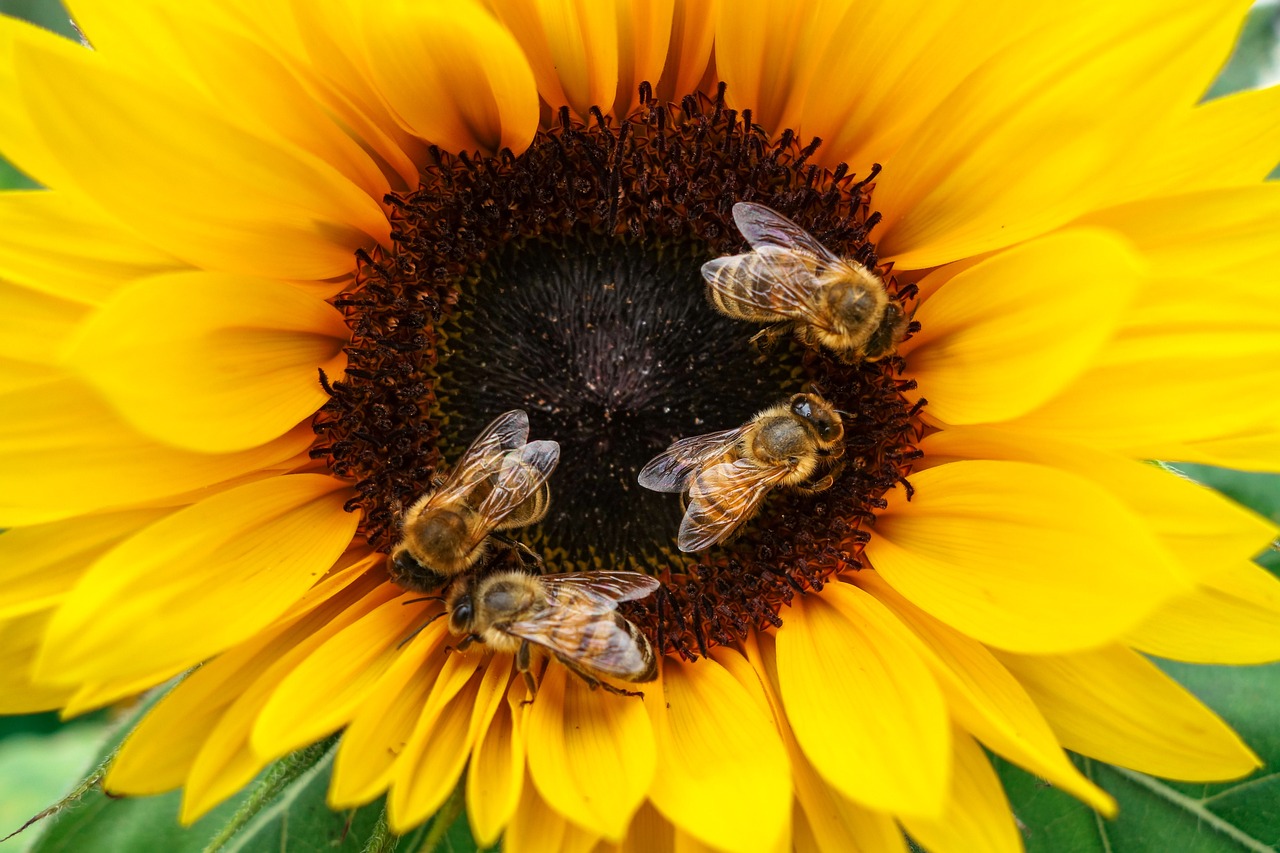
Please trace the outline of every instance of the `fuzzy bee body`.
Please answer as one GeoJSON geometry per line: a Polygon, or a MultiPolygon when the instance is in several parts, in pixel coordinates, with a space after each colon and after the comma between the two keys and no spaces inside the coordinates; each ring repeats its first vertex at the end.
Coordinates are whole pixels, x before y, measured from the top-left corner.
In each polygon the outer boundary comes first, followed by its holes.
{"type": "Polygon", "coordinates": [[[823,462],[833,462],[843,455],[843,422],[839,413],[817,394],[798,394],[759,413],[743,427],[678,440],[643,468],[638,478],[640,485],[659,492],[687,492],[687,505],[677,544],[684,553],[702,550],[730,536],[744,523],[754,517],[767,493],[779,485],[819,492],[834,484],[834,472],[814,480],[823,462]]]}
{"type": "Polygon", "coordinates": [[[738,202],[732,210],[736,224],[753,248],[752,252],[719,258],[702,265],[702,274],[708,286],[708,298],[713,307],[731,318],[771,325],[762,334],[772,336],[789,330],[806,346],[827,348],[847,362],[876,361],[892,354],[905,335],[909,320],[901,305],[891,299],[881,279],[857,261],[836,256],[796,223],[763,205],[738,202]]]}
{"type": "Polygon", "coordinates": [[[401,519],[402,536],[388,557],[388,570],[394,583],[417,592],[433,592],[443,587],[452,578],[479,564],[490,553],[492,533],[534,524],[544,516],[550,499],[547,480],[559,461],[559,445],[553,441],[527,442],[529,428],[526,412],[515,410],[499,416],[474,440],[445,479],[406,510],[401,519]]]}
{"type": "Polygon", "coordinates": [[[606,677],[629,682],[647,682],[657,678],[657,661],[652,647],[639,628],[616,611],[618,602],[646,597],[658,588],[659,582],[650,576],[633,572],[588,572],[539,576],[519,571],[498,571],[486,575],[474,571],[456,579],[445,597],[451,632],[464,638],[457,646],[460,650],[478,642],[498,651],[514,653],[518,669],[524,674],[531,693],[537,692],[531,669],[534,649],[547,653],[594,688],[598,686],[615,693],[629,693],[601,680],[606,677]]]}

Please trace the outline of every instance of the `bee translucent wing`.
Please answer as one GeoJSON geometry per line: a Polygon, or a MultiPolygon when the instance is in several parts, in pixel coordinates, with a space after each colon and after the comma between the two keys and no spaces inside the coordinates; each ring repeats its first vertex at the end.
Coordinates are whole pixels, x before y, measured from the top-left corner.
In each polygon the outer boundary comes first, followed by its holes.
{"type": "Polygon", "coordinates": [[[540,579],[554,592],[562,589],[570,591],[570,597],[586,599],[594,603],[596,610],[583,601],[576,605],[576,609],[598,614],[614,610],[619,602],[645,598],[657,590],[661,585],[657,579],[643,573],[624,571],[594,571],[544,576],[540,579]]]}
{"type": "Polygon", "coordinates": [[[839,257],[832,253],[803,228],[785,216],[763,205],[741,201],[733,206],[733,217],[740,231],[755,250],[770,248],[799,251],[813,256],[829,263],[840,263],[839,257]]]}
{"type": "Polygon", "coordinates": [[[529,426],[527,413],[522,410],[511,410],[497,417],[475,438],[433,497],[432,501],[462,498],[501,466],[504,454],[520,447],[527,441],[529,426]]]}
{"type": "Polygon", "coordinates": [[[723,454],[738,441],[746,427],[732,429],[680,439],[675,442],[664,452],[648,462],[640,472],[637,479],[640,485],[648,489],[659,492],[676,493],[685,491],[695,474],[708,462],[723,454]]]}
{"type": "Polygon", "coordinates": [[[542,440],[526,444],[499,457],[499,461],[491,475],[491,487],[477,508],[477,513],[488,522],[486,526],[476,531],[473,546],[486,536],[504,519],[540,488],[557,466],[560,454],[560,446],[556,441],[542,440]]]}
{"type": "Polygon", "coordinates": [[[782,466],[765,468],[746,460],[716,464],[700,474],[695,479],[689,493],[689,503],[679,531],[678,548],[685,553],[700,551],[731,535],[740,525],[754,516],[762,500],[772,488],[788,475],[789,469],[782,466]]]}
{"type": "Polygon", "coordinates": [[[612,614],[592,615],[573,608],[557,606],[546,609],[533,619],[512,623],[501,629],[506,633],[524,639],[550,650],[556,655],[572,661],[589,670],[606,675],[625,679],[632,678],[648,669],[651,663],[642,652],[634,637],[612,614]]]}
{"type": "Polygon", "coordinates": [[[825,328],[829,324],[818,308],[818,297],[824,283],[820,276],[824,268],[815,258],[795,251],[770,247],[766,247],[751,253],[719,258],[702,265],[702,274],[710,289],[714,292],[713,301],[729,314],[756,321],[799,319],[825,328]]]}

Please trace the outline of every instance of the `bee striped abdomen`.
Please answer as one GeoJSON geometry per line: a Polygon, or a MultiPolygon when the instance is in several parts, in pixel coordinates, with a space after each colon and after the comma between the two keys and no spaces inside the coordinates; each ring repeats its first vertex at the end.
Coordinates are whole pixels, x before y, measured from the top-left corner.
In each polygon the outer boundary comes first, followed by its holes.
{"type": "Polygon", "coordinates": [[[580,630],[576,632],[577,654],[572,656],[574,663],[590,671],[634,682],[652,680],[656,675],[656,662],[649,642],[634,624],[615,612],[579,625],[580,630]],[[608,661],[608,669],[595,664],[608,661]]]}
{"type": "Polygon", "coordinates": [[[781,319],[779,312],[761,309],[755,306],[773,303],[773,287],[769,279],[761,274],[766,263],[763,256],[754,253],[734,256],[721,259],[715,272],[709,280],[708,297],[713,307],[728,316],[738,319],[759,322],[776,322],[781,319]]]}
{"type": "Polygon", "coordinates": [[[536,523],[544,517],[548,509],[550,501],[550,484],[545,482],[505,519],[506,520],[494,529],[503,530],[528,526],[536,523]]]}

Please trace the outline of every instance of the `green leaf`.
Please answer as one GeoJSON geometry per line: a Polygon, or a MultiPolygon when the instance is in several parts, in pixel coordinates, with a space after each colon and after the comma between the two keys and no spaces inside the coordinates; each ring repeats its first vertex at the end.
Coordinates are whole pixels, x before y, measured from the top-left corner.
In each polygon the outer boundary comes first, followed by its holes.
{"type": "Polygon", "coordinates": [[[130,853],[160,849],[169,853],[254,853],[266,850],[282,853],[390,853],[395,850],[417,853],[421,850],[459,852],[476,850],[458,799],[455,808],[400,839],[388,833],[383,804],[381,800],[358,809],[342,812],[329,811],[325,799],[336,749],[335,737],[287,756],[263,772],[249,787],[186,829],[178,823],[181,792],[151,797],[112,798],[104,794],[91,776],[77,796],[75,808],[66,808],[46,821],[45,832],[36,843],[32,853],[130,853]]]}
{"type": "Polygon", "coordinates": [[[1257,667],[1210,667],[1159,661],[1160,665],[1220,714],[1243,736],[1267,766],[1241,781],[1210,784],[1176,783],[1077,757],[1076,761],[1084,773],[1118,800],[1120,816],[1109,822],[1063,793],[998,759],[994,761],[1021,825],[1028,853],[1272,853],[1280,843],[1280,728],[1280,664],[1257,667]]]}
{"type": "Polygon", "coordinates": [[[268,769],[260,786],[245,805],[254,811],[246,818],[237,815],[205,849],[206,853],[254,853],[258,850],[278,850],[282,853],[309,853],[332,849],[334,853],[362,853],[383,816],[383,803],[377,802],[345,812],[333,812],[324,804],[338,739],[333,738],[302,750],[268,769]]]}
{"type": "Polygon", "coordinates": [[[1250,11],[1234,53],[1227,65],[1206,95],[1206,100],[1257,86],[1265,72],[1271,68],[1278,34],[1277,24],[1280,19],[1280,10],[1273,4],[1264,5],[1258,4],[1250,11]]]}

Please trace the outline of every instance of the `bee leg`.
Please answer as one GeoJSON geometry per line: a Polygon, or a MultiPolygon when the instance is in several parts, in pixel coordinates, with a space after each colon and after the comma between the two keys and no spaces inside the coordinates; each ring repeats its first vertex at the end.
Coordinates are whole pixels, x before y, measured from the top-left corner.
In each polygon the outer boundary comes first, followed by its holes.
{"type": "Polygon", "coordinates": [[[816,482],[802,486],[795,486],[796,490],[804,494],[815,494],[823,492],[831,488],[840,472],[843,468],[843,464],[837,464],[833,470],[816,482]]]}
{"type": "Polygon", "coordinates": [[[557,656],[558,660],[570,671],[586,683],[591,690],[602,689],[615,695],[643,698],[644,693],[635,691],[630,691],[620,688],[596,678],[571,660],[557,656]]]}
{"type": "Polygon", "coordinates": [[[830,488],[834,482],[834,477],[829,474],[821,479],[813,483],[806,486],[797,486],[795,489],[803,494],[816,494],[824,491],[830,488]]]}
{"type": "Polygon", "coordinates": [[[763,351],[767,352],[775,347],[780,339],[792,330],[793,324],[784,322],[771,325],[764,328],[751,337],[750,341],[763,351]]]}
{"type": "Polygon", "coordinates": [[[521,564],[521,568],[526,570],[531,574],[543,575],[544,563],[542,557],[523,543],[498,533],[493,533],[490,538],[507,547],[514,553],[521,564]]]}
{"type": "Polygon", "coordinates": [[[532,671],[532,651],[530,643],[526,640],[522,642],[516,653],[515,662],[518,670],[524,678],[529,696],[522,704],[530,704],[536,697],[538,685],[532,671]]]}
{"type": "Polygon", "coordinates": [[[818,457],[828,460],[830,462],[834,462],[841,459],[845,453],[845,449],[844,445],[837,445],[828,449],[817,449],[815,452],[818,457]]]}
{"type": "Polygon", "coordinates": [[[454,646],[447,645],[443,647],[446,653],[455,651],[460,652],[466,651],[478,638],[474,635],[467,635],[454,646]]]}

